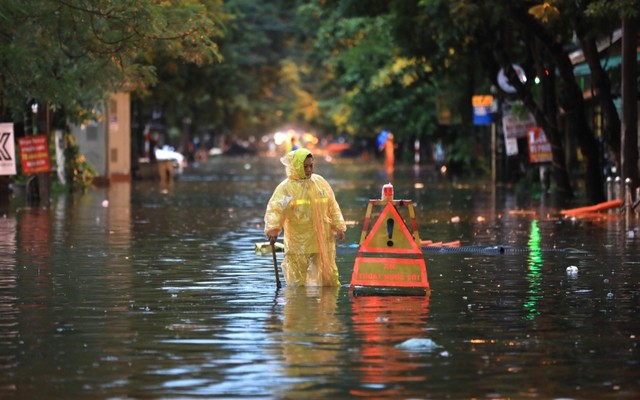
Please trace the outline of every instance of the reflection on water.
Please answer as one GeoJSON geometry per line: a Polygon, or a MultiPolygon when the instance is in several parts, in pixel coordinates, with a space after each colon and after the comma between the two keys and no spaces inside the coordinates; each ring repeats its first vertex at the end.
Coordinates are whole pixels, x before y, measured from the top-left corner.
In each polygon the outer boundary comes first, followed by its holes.
{"type": "Polygon", "coordinates": [[[528,296],[524,304],[524,307],[527,313],[525,317],[528,319],[534,319],[538,313],[536,306],[537,301],[542,297],[541,288],[541,270],[543,267],[543,259],[540,245],[541,243],[540,231],[538,227],[538,222],[535,218],[531,223],[531,230],[529,242],[529,261],[527,277],[529,281],[529,285],[528,296]]]}
{"type": "Polygon", "coordinates": [[[27,208],[18,199],[0,220],[0,399],[139,398],[392,398],[607,398],[632,399],[640,397],[639,367],[640,303],[640,241],[627,237],[628,223],[611,214],[578,219],[562,219],[554,198],[531,199],[504,188],[494,189],[482,183],[450,184],[428,170],[396,165],[393,178],[396,197],[414,199],[421,237],[436,241],[460,240],[469,252],[425,252],[431,292],[429,296],[353,296],[349,286],[367,200],[378,196],[387,176],[384,166],[350,160],[318,161],[315,168],[331,182],[349,225],[346,241],[337,246],[341,288],[276,288],[271,255],[255,254],[255,243],[265,241],[261,226],[266,201],[285,172],[275,158],[217,158],[187,172],[171,185],[150,182],[120,183],[79,195],[54,197],[51,209],[27,208]],[[501,253],[476,251],[501,246],[513,250],[501,253]],[[567,266],[576,266],[578,274],[567,276],[567,266]]]}
{"type": "Polygon", "coordinates": [[[428,337],[428,319],[429,296],[360,296],[352,298],[354,335],[360,345],[355,351],[355,356],[353,361],[359,382],[349,391],[352,395],[362,397],[375,397],[400,398],[404,397],[407,384],[416,385],[427,380],[427,376],[418,375],[413,373],[419,365],[428,362],[428,358],[411,357],[405,350],[397,346],[409,339],[428,337]]]}
{"type": "Polygon", "coordinates": [[[284,296],[277,299],[284,303],[280,311],[282,318],[281,335],[279,339],[282,352],[282,372],[284,379],[280,395],[284,398],[307,398],[312,387],[315,398],[333,398],[340,394],[332,384],[333,377],[340,374],[340,366],[337,362],[348,349],[345,344],[345,328],[337,312],[337,299],[340,288],[334,287],[318,288],[290,287],[284,288],[284,296]]]}
{"type": "MultiPolygon", "coordinates": [[[[0,371],[10,371],[17,367],[16,354],[18,347],[18,317],[16,288],[18,284],[17,268],[14,256],[17,250],[17,222],[14,217],[0,218],[0,335],[0,371]]],[[[14,392],[16,388],[15,382],[3,379],[0,383],[0,397],[4,391],[14,392]]]]}

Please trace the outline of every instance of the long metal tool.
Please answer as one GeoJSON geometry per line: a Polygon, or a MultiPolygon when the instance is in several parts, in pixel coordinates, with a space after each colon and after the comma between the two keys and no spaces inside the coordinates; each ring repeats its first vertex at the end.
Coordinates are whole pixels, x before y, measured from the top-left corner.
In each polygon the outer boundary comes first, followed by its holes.
{"type": "Polygon", "coordinates": [[[277,288],[279,289],[281,288],[281,284],[279,276],[277,263],[276,252],[275,243],[272,243],[271,246],[273,258],[274,268],[275,275],[277,288]]]}

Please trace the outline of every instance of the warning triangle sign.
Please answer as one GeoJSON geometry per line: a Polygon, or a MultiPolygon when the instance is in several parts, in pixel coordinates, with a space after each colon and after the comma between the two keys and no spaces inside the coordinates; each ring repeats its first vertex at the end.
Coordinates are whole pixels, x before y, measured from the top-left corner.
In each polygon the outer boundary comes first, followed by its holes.
{"type": "Polygon", "coordinates": [[[378,288],[382,289],[419,290],[426,293],[430,291],[425,262],[415,221],[415,217],[411,203],[404,200],[397,203],[407,205],[415,235],[412,235],[395,206],[396,201],[386,202],[385,206],[370,232],[366,234],[371,211],[373,205],[382,205],[378,200],[370,200],[366,215],[360,244],[354,265],[351,282],[352,288],[365,289],[369,290],[378,288]]]}
{"type": "Polygon", "coordinates": [[[422,254],[421,249],[413,237],[404,221],[393,204],[390,201],[383,210],[378,219],[361,245],[359,251],[362,252],[370,252],[416,254],[422,254]]]}

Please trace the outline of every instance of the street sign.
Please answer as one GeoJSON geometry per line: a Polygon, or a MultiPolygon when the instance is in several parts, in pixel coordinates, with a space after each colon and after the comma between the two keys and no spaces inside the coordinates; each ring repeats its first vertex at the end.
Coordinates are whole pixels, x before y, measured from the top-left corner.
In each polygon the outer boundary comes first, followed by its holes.
{"type": "Polygon", "coordinates": [[[530,163],[552,162],[552,155],[551,146],[547,139],[543,130],[539,127],[533,127],[528,130],[528,142],[530,163]]]}
{"type": "Polygon", "coordinates": [[[14,128],[13,123],[0,123],[0,175],[15,175],[16,173],[15,146],[14,139],[14,128]]]}
{"type": "MultiPolygon", "coordinates": [[[[497,81],[499,86],[503,91],[507,93],[512,94],[516,93],[516,88],[512,84],[507,76],[506,72],[502,67],[499,72],[497,77],[497,81]]],[[[513,68],[516,74],[519,81],[523,84],[527,81],[526,75],[524,71],[520,66],[516,64],[512,64],[512,68],[513,68]]]]}
{"type": "Polygon", "coordinates": [[[531,127],[535,126],[536,122],[532,114],[528,113],[524,116],[517,116],[507,112],[503,112],[502,122],[503,126],[503,130],[505,138],[523,138],[527,137],[527,132],[531,127]]]}
{"type": "Polygon", "coordinates": [[[430,288],[427,276],[426,265],[420,244],[412,202],[407,200],[370,200],[365,217],[360,244],[354,265],[351,282],[351,287],[420,289],[428,293],[430,288]],[[414,233],[412,234],[397,210],[396,205],[401,206],[406,205],[409,211],[414,233]],[[367,234],[373,204],[385,206],[369,233],[367,234]]]}
{"type": "Polygon", "coordinates": [[[515,138],[505,138],[505,145],[506,155],[509,156],[513,156],[518,154],[518,148],[517,139],[515,138]]]}
{"type": "Polygon", "coordinates": [[[47,135],[37,135],[33,136],[29,136],[18,138],[21,159],[22,173],[25,175],[35,174],[43,172],[50,172],[49,148],[47,135]]]}
{"type": "Polygon", "coordinates": [[[492,107],[493,105],[493,96],[489,95],[472,95],[473,119],[473,124],[477,126],[478,125],[490,125],[493,121],[492,107]]]}

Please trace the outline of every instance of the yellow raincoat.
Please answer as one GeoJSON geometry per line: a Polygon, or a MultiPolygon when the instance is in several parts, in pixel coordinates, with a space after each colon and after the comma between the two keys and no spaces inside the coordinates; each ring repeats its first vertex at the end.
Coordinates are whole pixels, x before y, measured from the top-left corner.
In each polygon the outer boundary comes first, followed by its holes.
{"type": "Polygon", "coordinates": [[[311,153],[306,149],[297,149],[286,154],[280,161],[286,166],[287,178],[278,185],[268,203],[264,219],[265,223],[264,233],[276,231],[279,235],[284,229],[284,242],[285,256],[282,265],[283,274],[288,285],[295,286],[339,286],[338,271],[335,261],[335,232],[345,232],[346,225],[333,191],[327,181],[319,175],[313,174],[307,179],[304,170],[304,161],[311,153]]]}

